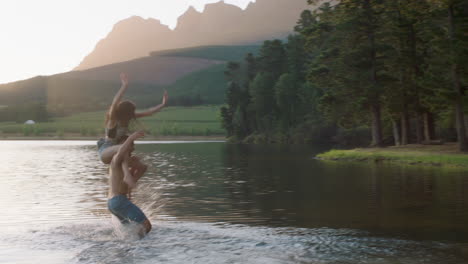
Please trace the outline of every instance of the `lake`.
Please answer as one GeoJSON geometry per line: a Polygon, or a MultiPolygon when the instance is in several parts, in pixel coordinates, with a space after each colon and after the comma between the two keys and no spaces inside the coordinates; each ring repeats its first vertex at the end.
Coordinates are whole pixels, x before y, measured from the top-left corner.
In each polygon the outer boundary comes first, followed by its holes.
{"type": "Polygon", "coordinates": [[[153,224],[153,230],[141,241],[134,237],[131,226],[121,226],[107,210],[107,166],[99,162],[94,141],[0,141],[0,209],[0,263],[253,263],[318,263],[322,264],[375,263],[468,263],[468,172],[462,170],[378,164],[360,164],[317,161],[313,156],[326,149],[300,146],[261,146],[233,145],[222,142],[140,142],[136,147],[136,153],[150,166],[132,195],[135,203],[142,208],[153,224]]]}

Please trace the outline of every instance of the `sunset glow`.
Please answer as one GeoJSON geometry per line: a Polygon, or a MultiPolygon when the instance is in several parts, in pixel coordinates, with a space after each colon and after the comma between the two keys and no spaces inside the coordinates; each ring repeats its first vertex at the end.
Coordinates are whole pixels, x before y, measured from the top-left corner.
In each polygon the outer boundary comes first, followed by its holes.
{"type": "MultiPolygon", "coordinates": [[[[173,29],[176,25],[178,16],[185,12],[189,6],[194,6],[197,10],[202,11],[205,4],[219,2],[218,0],[104,0],[97,1],[91,0],[74,0],[70,1],[56,0],[30,1],[22,0],[7,0],[1,2],[0,7],[0,48],[0,84],[33,77],[39,75],[48,75],[68,71],[77,66],[83,58],[93,50],[97,42],[109,33],[115,23],[132,16],[151,17],[159,20],[173,29]]],[[[224,2],[244,8],[253,0],[225,0],[224,2]]]]}

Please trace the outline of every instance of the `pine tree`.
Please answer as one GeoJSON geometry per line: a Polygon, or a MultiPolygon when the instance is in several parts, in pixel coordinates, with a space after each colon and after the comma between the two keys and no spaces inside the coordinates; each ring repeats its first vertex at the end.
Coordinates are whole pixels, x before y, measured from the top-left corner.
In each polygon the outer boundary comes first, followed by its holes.
{"type": "Polygon", "coordinates": [[[466,138],[465,115],[465,107],[464,102],[466,98],[465,90],[468,82],[466,78],[467,74],[468,46],[468,41],[466,33],[468,30],[468,1],[464,0],[430,0],[435,25],[432,36],[431,65],[429,68],[433,82],[439,86],[438,92],[446,96],[453,107],[455,115],[457,136],[460,151],[468,151],[468,143],[466,138]]]}

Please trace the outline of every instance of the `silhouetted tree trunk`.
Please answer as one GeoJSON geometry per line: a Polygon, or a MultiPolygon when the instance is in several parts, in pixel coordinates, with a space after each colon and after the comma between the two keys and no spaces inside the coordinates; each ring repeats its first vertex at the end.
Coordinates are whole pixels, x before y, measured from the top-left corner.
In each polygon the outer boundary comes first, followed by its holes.
{"type": "MultiPolygon", "coordinates": [[[[465,124],[465,128],[468,128],[468,118],[464,118],[465,124]]],[[[468,137],[468,129],[465,129],[465,135],[467,139],[468,137]]]]}
{"type": "MultiPolygon", "coordinates": [[[[457,136],[457,140],[459,144],[459,151],[468,151],[468,145],[466,139],[465,123],[464,119],[463,106],[463,88],[462,88],[458,72],[458,66],[456,62],[452,62],[451,68],[453,87],[456,94],[457,95],[454,104],[455,104],[455,108],[457,136]]],[[[455,30],[454,12],[454,8],[453,4],[448,6],[449,32],[449,36],[451,47],[452,52],[454,52],[455,30]]]]}
{"type": "Polygon", "coordinates": [[[383,146],[382,128],[381,121],[381,115],[380,94],[378,90],[379,84],[377,77],[377,57],[375,29],[375,14],[370,0],[364,0],[362,6],[366,16],[368,25],[367,23],[366,27],[367,35],[367,40],[369,47],[370,73],[370,77],[371,89],[369,97],[371,101],[372,129],[372,146],[381,147],[383,146]]]}
{"type": "Polygon", "coordinates": [[[421,144],[424,139],[423,132],[423,116],[420,111],[416,111],[415,121],[416,131],[416,143],[421,144]]]}
{"type": "Polygon", "coordinates": [[[383,145],[382,133],[381,118],[381,114],[380,105],[378,104],[374,104],[371,106],[372,124],[372,141],[371,146],[378,147],[382,147],[383,145]]]}
{"type": "Polygon", "coordinates": [[[400,124],[399,120],[396,120],[392,118],[392,127],[394,142],[395,146],[399,146],[401,145],[400,132],[400,124]]]}
{"type": "Polygon", "coordinates": [[[401,114],[401,143],[402,145],[406,145],[410,143],[409,139],[410,135],[410,134],[409,116],[405,105],[405,108],[401,114]]]}
{"type": "Polygon", "coordinates": [[[429,141],[433,139],[434,137],[434,125],[433,114],[429,112],[425,112],[423,115],[424,127],[424,139],[425,141],[429,141]]]}

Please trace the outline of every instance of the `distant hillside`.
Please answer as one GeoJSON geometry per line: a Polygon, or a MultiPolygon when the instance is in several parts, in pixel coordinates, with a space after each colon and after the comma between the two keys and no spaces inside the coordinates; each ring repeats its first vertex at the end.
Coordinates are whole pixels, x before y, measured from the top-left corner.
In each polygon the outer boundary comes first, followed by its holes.
{"type": "Polygon", "coordinates": [[[152,56],[158,56],[181,57],[191,57],[208,59],[222,61],[236,61],[243,58],[246,54],[250,53],[254,54],[258,54],[261,45],[242,45],[232,46],[212,45],[210,46],[203,46],[186,48],[165,50],[161,51],[154,51],[149,54],[152,56]]]}
{"type": "Polygon", "coordinates": [[[81,71],[74,71],[57,75],[62,78],[92,80],[109,80],[118,81],[119,75],[122,71],[128,73],[129,77],[132,82],[137,82],[154,84],[159,85],[168,85],[186,75],[223,62],[219,60],[208,59],[192,56],[193,57],[171,56],[149,56],[141,58],[119,63],[112,64],[81,71]]]}
{"type": "Polygon", "coordinates": [[[260,46],[248,45],[250,46],[207,46],[179,49],[175,49],[153,52],[148,56],[132,60],[89,69],[80,71],[73,71],[56,75],[55,76],[62,78],[72,79],[118,81],[118,77],[121,72],[127,72],[132,82],[136,82],[159,85],[170,85],[185,76],[228,61],[240,60],[248,53],[258,54],[260,46]]]}
{"type": "Polygon", "coordinates": [[[225,68],[225,64],[213,66],[204,70],[187,75],[165,88],[170,91],[173,103],[180,105],[185,104],[184,99],[190,98],[194,100],[200,99],[203,104],[224,104],[225,91],[227,86],[224,74],[225,68]]]}
{"type": "MultiPolygon", "coordinates": [[[[0,85],[0,105],[4,105],[14,108],[37,104],[45,105],[49,113],[60,116],[80,112],[100,110],[107,108],[110,104],[114,95],[120,87],[119,81],[106,81],[86,80],[62,78],[59,76],[42,76],[13,83],[0,85]]],[[[155,85],[138,83],[132,83],[125,97],[135,101],[142,106],[148,106],[160,102],[163,91],[163,87],[155,85]]]]}
{"type": "Polygon", "coordinates": [[[206,5],[203,12],[198,12],[192,7],[179,17],[177,26],[173,31],[156,19],[144,19],[140,17],[133,17],[120,21],[105,38],[98,42],[94,50],[77,66],[75,70],[81,70],[133,59],[146,56],[151,52],[155,51],[207,45],[236,45],[257,44],[267,39],[284,38],[291,33],[302,11],[309,8],[306,0],[256,0],[255,3],[250,3],[244,11],[236,6],[220,2],[206,5]]]}
{"type": "Polygon", "coordinates": [[[226,83],[224,77],[225,63],[230,60],[242,60],[247,52],[257,53],[260,46],[207,46],[157,52],[152,56],[91,69],[64,73],[51,76],[40,76],[26,80],[0,85],[0,105],[13,107],[34,104],[44,104],[50,113],[61,116],[79,112],[102,110],[108,107],[114,95],[120,87],[119,74],[123,71],[128,73],[130,77],[130,86],[125,96],[137,103],[139,107],[145,107],[159,103],[164,90],[168,89],[171,104],[180,105],[190,105],[196,103],[220,104],[224,102],[226,83]]]}

